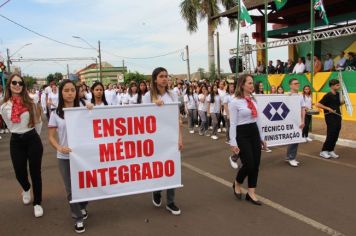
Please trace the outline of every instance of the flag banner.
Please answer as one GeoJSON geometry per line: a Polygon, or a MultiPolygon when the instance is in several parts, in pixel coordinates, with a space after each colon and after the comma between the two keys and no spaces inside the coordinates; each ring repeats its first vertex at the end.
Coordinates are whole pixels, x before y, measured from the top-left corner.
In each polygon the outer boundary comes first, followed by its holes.
{"type": "Polygon", "coordinates": [[[246,7],[243,2],[243,0],[240,0],[240,5],[241,3],[240,10],[240,19],[245,20],[247,23],[252,24],[253,22],[252,18],[250,16],[246,7]]]}
{"type": "Polygon", "coordinates": [[[340,82],[341,86],[342,92],[344,99],[347,113],[351,116],[352,116],[353,112],[353,108],[350,97],[345,84],[343,80],[341,71],[339,71],[338,78],[340,82]]]}
{"type": "Polygon", "coordinates": [[[279,10],[284,7],[284,6],[287,2],[287,0],[274,0],[274,2],[276,6],[277,10],[279,10]]]}
{"type": "Polygon", "coordinates": [[[325,24],[329,25],[329,21],[327,17],[326,11],[324,7],[323,1],[321,0],[313,0],[314,2],[314,9],[315,11],[319,11],[319,15],[322,20],[323,20],[325,24]]]}
{"type": "Polygon", "coordinates": [[[268,147],[284,145],[305,142],[305,139],[302,138],[302,131],[299,127],[301,123],[301,108],[299,96],[295,95],[262,95],[254,95],[257,102],[257,108],[259,113],[258,119],[258,123],[260,127],[260,132],[262,132],[262,136],[266,142],[268,147]]]}
{"type": "Polygon", "coordinates": [[[67,129],[68,145],[72,150],[70,154],[70,164],[72,196],[71,203],[103,199],[173,188],[181,187],[181,169],[180,152],[178,148],[179,127],[178,114],[178,103],[159,106],[150,104],[140,105],[95,107],[92,111],[85,108],[77,108],[65,109],[65,120],[67,129]]]}

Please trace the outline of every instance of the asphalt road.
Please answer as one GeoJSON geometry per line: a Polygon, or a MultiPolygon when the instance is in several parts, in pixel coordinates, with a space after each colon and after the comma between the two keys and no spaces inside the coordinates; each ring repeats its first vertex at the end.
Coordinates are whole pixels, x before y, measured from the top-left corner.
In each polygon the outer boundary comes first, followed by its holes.
{"type": "MultiPolygon", "coordinates": [[[[355,186],[356,174],[355,149],[337,146],[336,151],[342,157],[336,160],[324,160],[318,157],[322,143],[315,141],[299,146],[298,160],[302,162],[298,168],[291,168],[284,160],[286,147],[272,148],[274,152],[262,154],[262,160],[257,191],[264,206],[255,206],[243,200],[237,200],[233,195],[231,185],[236,173],[228,163],[229,149],[222,136],[217,141],[190,133],[184,129],[184,149],[182,153],[182,180],[184,187],[176,190],[176,202],[183,212],[180,216],[172,216],[163,206],[159,209],[153,207],[150,193],[91,202],[88,207],[89,217],[86,223],[86,235],[233,235],[356,235],[356,190],[355,186]]],[[[43,167],[43,197],[44,217],[34,218],[32,206],[23,206],[21,199],[21,190],[15,178],[9,155],[9,135],[4,135],[0,142],[0,235],[75,235],[64,188],[59,172],[54,151],[48,143],[46,130],[43,130],[42,138],[44,146],[43,167]]]]}

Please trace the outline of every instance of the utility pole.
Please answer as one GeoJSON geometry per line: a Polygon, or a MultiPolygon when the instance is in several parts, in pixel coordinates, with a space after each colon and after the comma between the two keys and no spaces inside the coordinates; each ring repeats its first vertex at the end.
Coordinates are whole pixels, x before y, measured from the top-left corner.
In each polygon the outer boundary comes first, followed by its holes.
{"type": "Polygon", "coordinates": [[[189,52],[189,48],[187,44],[185,48],[186,49],[187,59],[186,57],[187,65],[187,69],[188,81],[191,81],[190,70],[190,65],[189,52]]]}
{"type": "Polygon", "coordinates": [[[125,60],[122,60],[123,73],[125,73],[125,60]]]}
{"type": "Polygon", "coordinates": [[[219,80],[221,78],[220,69],[220,51],[219,36],[219,32],[216,33],[217,39],[217,70],[219,80]]]}
{"type": "Polygon", "coordinates": [[[8,74],[12,73],[10,71],[10,63],[11,65],[9,50],[7,47],[7,70],[8,74]]]}
{"type": "Polygon", "coordinates": [[[101,83],[102,81],[102,67],[101,52],[101,48],[100,39],[98,42],[98,50],[99,56],[98,54],[99,62],[99,72],[100,76],[99,78],[101,83]]]}
{"type": "Polygon", "coordinates": [[[67,79],[69,79],[69,64],[67,64],[67,79]]]}

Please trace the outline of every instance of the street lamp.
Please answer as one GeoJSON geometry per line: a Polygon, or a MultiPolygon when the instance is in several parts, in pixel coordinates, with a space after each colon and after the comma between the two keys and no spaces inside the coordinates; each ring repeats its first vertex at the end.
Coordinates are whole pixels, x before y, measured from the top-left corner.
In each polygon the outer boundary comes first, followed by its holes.
{"type": "Polygon", "coordinates": [[[31,45],[32,45],[32,43],[28,43],[22,46],[18,49],[10,56],[10,52],[8,48],[7,49],[7,62],[8,74],[12,73],[10,71],[10,64],[12,63],[11,61],[11,57],[13,57],[15,55],[21,50],[25,47],[31,45]]]}
{"type": "Polygon", "coordinates": [[[97,50],[98,54],[99,64],[99,77],[101,83],[102,81],[102,69],[101,52],[101,44],[99,39],[98,44],[98,49],[96,48],[87,41],[81,37],[79,36],[72,36],[72,37],[80,40],[84,42],[90,47],[93,49],[97,50]]]}

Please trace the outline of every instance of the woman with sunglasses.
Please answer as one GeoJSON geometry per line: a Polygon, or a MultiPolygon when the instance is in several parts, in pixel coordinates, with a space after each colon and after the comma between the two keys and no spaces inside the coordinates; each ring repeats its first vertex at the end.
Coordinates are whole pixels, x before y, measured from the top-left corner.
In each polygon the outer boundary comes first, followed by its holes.
{"type": "Polygon", "coordinates": [[[43,208],[41,207],[42,197],[41,163],[42,163],[43,148],[41,140],[35,129],[35,125],[40,122],[40,115],[33,101],[29,96],[27,92],[26,85],[23,78],[17,74],[12,74],[8,80],[6,87],[6,94],[3,103],[0,108],[0,112],[11,133],[12,133],[10,141],[10,154],[16,177],[23,190],[22,195],[22,200],[25,205],[29,204],[31,201],[31,185],[28,179],[27,162],[29,163],[30,176],[32,180],[34,213],[35,217],[41,217],[43,214],[43,208]]]}

